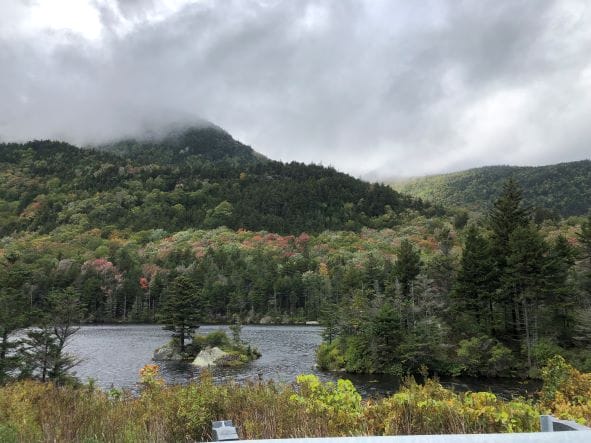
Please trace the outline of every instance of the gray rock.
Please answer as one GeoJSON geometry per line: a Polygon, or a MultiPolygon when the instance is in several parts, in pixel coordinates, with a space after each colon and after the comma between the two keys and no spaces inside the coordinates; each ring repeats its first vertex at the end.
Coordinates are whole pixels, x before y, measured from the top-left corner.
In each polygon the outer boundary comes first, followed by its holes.
{"type": "Polygon", "coordinates": [[[266,324],[271,324],[273,322],[273,318],[269,316],[265,316],[260,319],[259,324],[265,325],[266,324]]]}
{"type": "Polygon", "coordinates": [[[175,346],[173,346],[172,342],[169,342],[154,351],[153,360],[158,361],[179,361],[183,359],[181,354],[178,351],[175,346]]]}
{"type": "Polygon", "coordinates": [[[204,349],[199,353],[192,363],[194,365],[200,367],[204,367],[215,366],[219,360],[223,359],[229,354],[216,347],[204,349]]]}

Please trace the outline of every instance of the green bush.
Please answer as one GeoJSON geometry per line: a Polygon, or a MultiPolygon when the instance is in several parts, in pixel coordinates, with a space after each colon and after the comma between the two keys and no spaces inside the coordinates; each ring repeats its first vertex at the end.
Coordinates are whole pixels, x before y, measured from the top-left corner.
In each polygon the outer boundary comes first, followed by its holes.
{"type": "Polygon", "coordinates": [[[545,366],[551,358],[557,355],[564,355],[564,349],[559,346],[551,340],[546,338],[541,338],[532,349],[532,354],[534,359],[538,366],[545,366]]]}
{"type": "Polygon", "coordinates": [[[325,370],[334,371],[342,369],[345,367],[345,360],[337,340],[336,340],[331,343],[324,342],[317,348],[316,355],[316,360],[318,365],[321,370],[325,370]]]}
{"type": "Polygon", "coordinates": [[[8,425],[0,424],[0,442],[7,443],[19,443],[19,435],[16,429],[8,425]]]}
{"type": "Polygon", "coordinates": [[[481,375],[488,376],[506,376],[511,374],[515,361],[512,351],[508,348],[494,339],[487,336],[482,335],[460,341],[459,346],[456,352],[459,366],[457,372],[473,376],[477,376],[481,375]]]}

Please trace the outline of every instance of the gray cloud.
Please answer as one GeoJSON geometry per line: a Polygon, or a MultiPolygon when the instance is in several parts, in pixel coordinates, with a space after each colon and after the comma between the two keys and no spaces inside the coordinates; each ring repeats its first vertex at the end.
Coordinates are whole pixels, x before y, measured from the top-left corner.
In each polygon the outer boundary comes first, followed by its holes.
{"type": "MultiPolygon", "coordinates": [[[[150,0],[92,0],[103,30],[99,39],[88,39],[70,30],[0,33],[0,138],[6,140],[58,137],[77,143],[97,142],[172,124],[208,119],[271,158],[331,164],[352,174],[376,178],[439,172],[487,164],[541,164],[589,157],[591,100],[591,11],[584,1],[430,1],[424,2],[343,0],[337,1],[275,1],[201,0],[158,15],[157,3],[150,0]]],[[[16,21],[32,6],[12,7],[1,4],[0,12],[16,21]]]]}

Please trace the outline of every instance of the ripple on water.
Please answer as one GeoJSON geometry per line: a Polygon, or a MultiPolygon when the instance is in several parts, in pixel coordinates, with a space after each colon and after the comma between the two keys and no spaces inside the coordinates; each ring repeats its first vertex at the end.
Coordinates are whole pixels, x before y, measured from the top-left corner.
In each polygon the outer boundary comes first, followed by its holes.
{"type": "MultiPolygon", "coordinates": [[[[398,390],[400,380],[394,376],[361,375],[337,373],[325,373],[315,369],[315,349],[321,342],[321,327],[303,326],[273,326],[249,325],[243,327],[241,336],[244,341],[259,349],[262,354],[261,358],[240,368],[213,368],[212,375],[215,381],[272,380],[291,383],[301,373],[314,373],[323,381],[349,378],[363,396],[386,395],[398,390]]],[[[164,331],[160,325],[108,325],[104,326],[84,326],[72,338],[67,350],[83,360],[75,369],[78,376],[83,382],[92,377],[100,387],[107,389],[112,386],[133,389],[137,387],[139,369],[152,361],[153,351],[170,340],[170,332],[164,331]]],[[[442,379],[442,383],[457,390],[490,390],[505,397],[534,391],[538,387],[536,383],[524,384],[512,380],[453,379],[442,379]]],[[[171,362],[159,362],[163,376],[168,383],[186,383],[198,377],[200,370],[187,363],[171,362]]],[[[202,326],[198,331],[204,334],[221,329],[229,333],[228,326],[202,326]]]]}

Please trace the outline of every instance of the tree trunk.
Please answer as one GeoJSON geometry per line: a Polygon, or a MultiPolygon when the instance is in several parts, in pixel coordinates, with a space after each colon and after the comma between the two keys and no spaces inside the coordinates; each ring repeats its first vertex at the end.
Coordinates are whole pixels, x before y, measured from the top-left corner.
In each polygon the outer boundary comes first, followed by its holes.
{"type": "Polygon", "coordinates": [[[530,328],[529,324],[528,307],[525,298],[522,301],[523,310],[523,314],[525,330],[526,344],[527,350],[528,366],[531,370],[532,364],[532,354],[531,345],[530,328]]]}
{"type": "Polygon", "coordinates": [[[180,348],[180,352],[183,353],[185,352],[185,330],[184,326],[181,326],[179,334],[180,348]]]}

